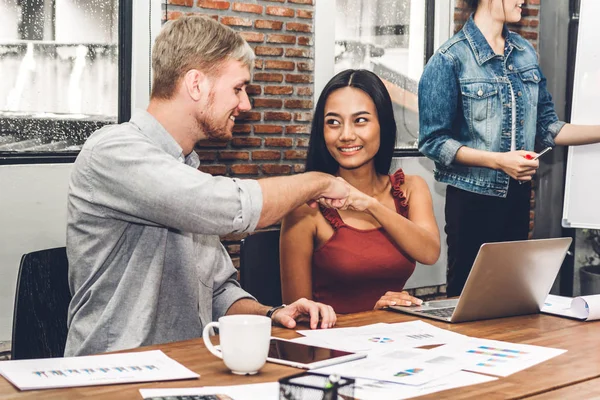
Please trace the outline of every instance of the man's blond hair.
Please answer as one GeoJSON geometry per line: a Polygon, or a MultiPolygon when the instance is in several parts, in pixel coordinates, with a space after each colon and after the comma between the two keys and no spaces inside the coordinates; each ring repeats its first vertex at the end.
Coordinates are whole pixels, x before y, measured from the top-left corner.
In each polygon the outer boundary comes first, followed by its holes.
{"type": "Polygon", "coordinates": [[[197,69],[212,77],[221,65],[228,60],[236,60],[251,68],[255,57],[252,49],[238,33],[209,17],[197,15],[184,16],[166,23],[157,37],[152,56],[153,80],[151,98],[168,99],[172,97],[181,77],[191,69],[197,69]]]}

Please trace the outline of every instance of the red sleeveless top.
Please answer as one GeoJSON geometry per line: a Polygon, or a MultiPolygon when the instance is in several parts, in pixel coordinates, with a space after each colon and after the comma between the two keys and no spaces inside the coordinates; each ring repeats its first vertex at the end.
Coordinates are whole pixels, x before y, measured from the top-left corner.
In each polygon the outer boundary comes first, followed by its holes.
{"type": "MultiPolygon", "coordinates": [[[[411,259],[399,248],[382,227],[373,229],[362,230],[346,225],[336,210],[331,208],[321,208],[320,211],[335,231],[332,237],[313,253],[312,264],[312,288],[314,300],[332,306],[336,312],[343,314],[371,310],[379,299],[387,291],[402,291],[404,285],[415,269],[415,262],[411,259]]],[[[392,185],[392,194],[397,212],[407,218],[408,212],[408,205],[400,186],[404,181],[404,172],[400,169],[390,176],[392,185]]]]}

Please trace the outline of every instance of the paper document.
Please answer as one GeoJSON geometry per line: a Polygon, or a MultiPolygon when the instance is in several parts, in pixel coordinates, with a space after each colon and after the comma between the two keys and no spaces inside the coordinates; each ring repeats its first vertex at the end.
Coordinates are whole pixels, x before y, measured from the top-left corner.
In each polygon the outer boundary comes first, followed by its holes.
{"type": "Polygon", "coordinates": [[[430,355],[434,355],[445,363],[452,365],[460,365],[461,369],[476,372],[505,377],[557,356],[563,354],[566,350],[498,341],[474,338],[470,338],[468,341],[446,345],[429,350],[430,355]]]}
{"type": "Polygon", "coordinates": [[[402,323],[388,324],[383,323],[363,326],[358,328],[338,328],[314,331],[297,331],[310,339],[303,339],[302,342],[329,348],[357,352],[388,351],[403,348],[412,348],[430,345],[451,343],[466,340],[466,336],[436,327],[420,320],[402,323]]]}
{"type": "Polygon", "coordinates": [[[198,374],[186,368],[166,355],[160,350],[129,353],[76,357],[5,361],[0,362],[0,373],[15,386],[21,390],[27,390],[70,387],[138,382],[157,381],[198,378],[198,374]]]}
{"type": "Polygon", "coordinates": [[[573,298],[553,295],[547,295],[544,306],[540,312],[556,315],[587,321],[600,319],[600,295],[592,295],[573,298]]]}
{"type": "Polygon", "coordinates": [[[422,351],[429,355],[429,351],[423,350],[417,352],[413,349],[407,350],[396,350],[386,354],[370,355],[365,359],[345,363],[321,368],[314,370],[315,372],[325,374],[338,374],[345,377],[360,378],[399,383],[406,385],[421,385],[459,371],[462,366],[449,363],[441,363],[424,356],[422,351]]]}
{"type": "Polygon", "coordinates": [[[279,400],[279,384],[276,382],[269,383],[249,384],[245,385],[225,386],[211,386],[191,388],[179,388],[175,389],[171,388],[159,389],[139,389],[140,393],[143,399],[147,399],[155,397],[193,396],[196,395],[213,395],[218,394],[230,396],[234,400],[279,400]]]}
{"type": "Polygon", "coordinates": [[[384,330],[388,328],[391,325],[387,323],[378,323],[357,327],[335,328],[324,330],[297,330],[297,334],[298,333],[306,337],[342,337],[353,334],[357,332],[366,332],[384,330]]]}
{"type": "Polygon", "coordinates": [[[381,381],[377,381],[362,379],[357,379],[354,392],[354,398],[361,400],[397,400],[406,399],[451,389],[493,381],[499,379],[497,378],[463,371],[457,372],[440,378],[419,386],[411,386],[381,381]]]}

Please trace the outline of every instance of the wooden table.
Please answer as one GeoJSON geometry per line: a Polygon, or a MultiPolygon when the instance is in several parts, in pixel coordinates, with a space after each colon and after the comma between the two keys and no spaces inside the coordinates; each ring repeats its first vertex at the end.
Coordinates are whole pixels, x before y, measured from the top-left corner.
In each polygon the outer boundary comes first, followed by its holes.
{"type": "Polygon", "coordinates": [[[554,400],[575,399],[598,400],[600,399],[600,378],[589,380],[547,392],[527,398],[531,400],[554,400]]]}
{"type": "MultiPolygon", "coordinates": [[[[540,314],[466,323],[452,324],[426,320],[434,325],[458,333],[476,337],[564,349],[569,350],[564,354],[515,374],[492,382],[440,392],[419,399],[451,398],[456,399],[488,399],[523,398],[532,396],[536,399],[565,398],[579,398],[578,394],[594,393],[599,396],[600,372],[600,350],[598,346],[600,335],[600,322],[583,322],[540,314]]],[[[201,379],[167,382],[134,384],[20,392],[7,381],[0,377],[0,399],[108,399],[112,400],[131,399],[141,399],[138,390],[142,388],[192,387],[203,386],[245,384],[274,381],[300,371],[290,367],[269,363],[256,376],[238,376],[231,374],[220,360],[208,352],[200,338],[187,341],[147,347],[136,350],[159,349],[185,366],[201,375],[201,379]]],[[[415,317],[390,311],[372,311],[339,317],[337,327],[361,326],[378,322],[394,323],[415,320],[415,317]]],[[[299,336],[292,330],[273,328],[273,335],[290,339],[299,336]]]]}

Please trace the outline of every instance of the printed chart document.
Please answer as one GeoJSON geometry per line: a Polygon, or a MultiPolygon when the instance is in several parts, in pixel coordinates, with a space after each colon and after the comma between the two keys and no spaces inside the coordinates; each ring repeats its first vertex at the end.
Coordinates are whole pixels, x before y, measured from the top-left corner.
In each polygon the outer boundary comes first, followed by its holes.
{"type": "Polygon", "coordinates": [[[428,345],[443,344],[466,340],[466,336],[436,327],[420,320],[391,324],[380,323],[356,328],[339,328],[324,330],[296,331],[309,339],[302,339],[303,343],[342,350],[358,352],[388,351],[401,348],[414,348],[428,345]]]}
{"type": "Polygon", "coordinates": [[[363,379],[357,379],[355,385],[354,398],[362,400],[398,400],[421,396],[446,390],[472,385],[493,381],[499,378],[462,371],[454,373],[419,386],[413,386],[398,384],[382,381],[378,381],[363,379]]]}
{"type": "Polygon", "coordinates": [[[553,295],[547,295],[544,306],[540,312],[587,321],[600,319],[600,295],[592,295],[573,298],[553,295]]]}
{"type": "Polygon", "coordinates": [[[21,390],[34,390],[43,389],[139,382],[172,380],[198,378],[198,374],[186,368],[166,355],[160,350],[151,351],[117,354],[62,358],[4,361],[0,362],[0,373],[15,386],[21,390]]]}
{"type": "Polygon", "coordinates": [[[471,338],[467,341],[445,345],[429,350],[429,355],[435,355],[443,364],[460,365],[461,369],[476,372],[505,377],[550,359],[566,352],[566,350],[529,345],[475,338],[471,338]]]}
{"type": "Polygon", "coordinates": [[[370,379],[380,381],[399,383],[406,385],[422,385],[426,383],[457,372],[461,369],[460,365],[442,362],[436,362],[436,356],[430,357],[424,357],[430,354],[428,350],[420,350],[425,353],[411,351],[396,350],[386,354],[370,355],[365,359],[334,365],[314,370],[315,372],[325,374],[338,374],[346,377],[370,379]]]}
{"type": "Polygon", "coordinates": [[[264,383],[243,385],[227,386],[211,386],[191,388],[185,388],[145,389],[139,389],[140,393],[143,399],[149,399],[157,397],[193,396],[208,395],[224,395],[228,396],[234,400],[279,400],[279,384],[276,382],[264,383]]]}

